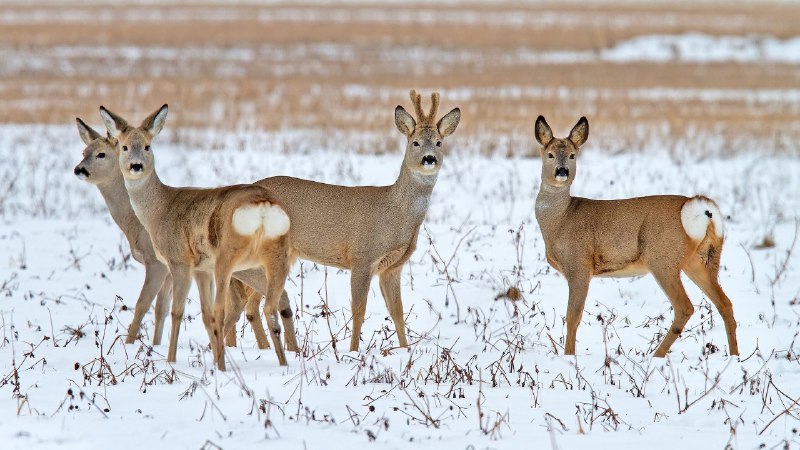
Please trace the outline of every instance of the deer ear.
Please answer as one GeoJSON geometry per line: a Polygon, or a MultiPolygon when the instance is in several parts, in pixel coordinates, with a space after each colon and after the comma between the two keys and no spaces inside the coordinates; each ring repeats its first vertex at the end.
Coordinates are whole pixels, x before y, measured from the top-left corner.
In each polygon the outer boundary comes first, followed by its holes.
{"type": "Polygon", "coordinates": [[[550,127],[547,123],[544,117],[540,115],[537,119],[535,123],[535,138],[542,146],[546,146],[553,139],[553,135],[550,127]]]}
{"type": "Polygon", "coordinates": [[[397,127],[400,132],[409,137],[413,134],[416,126],[416,122],[412,116],[408,113],[406,111],[403,107],[398,105],[395,110],[395,122],[397,127]]]}
{"type": "Polygon", "coordinates": [[[573,142],[576,147],[580,147],[587,141],[589,132],[589,126],[588,121],[585,117],[581,117],[575,126],[574,126],[569,135],[569,140],[573,142]]]}
{"type": "Polygon", "coordinates": [[[452,134],[456,129],[460,121],[460,108],[455,108],[441,118],[437,124],[438,131],[442,137],[446,137],[452,134]]]}
{"type": "Polygon", "coordinates": [[[89,145],[92,141],[101,137],[101,135],[89,126],[79,118],[76,118],[76,122],[80,137],[85,144],[89,145]]]}
{"type": "Polygon", "coordinates": [[[128,123],[124,119],[113,113],[107,109],[103,105],[100,108],[100,115],[107,129],[109,136],[116,138],[128,127],[128,123]]]}
{"type": "Polygon", "coordinates": [[[168,111],[168,105],[164,104],[160,109],[153,113],[145,119],[139,127],[148,131],[152,136],[156,136],[162,129],[166,119],[168,111]]]}

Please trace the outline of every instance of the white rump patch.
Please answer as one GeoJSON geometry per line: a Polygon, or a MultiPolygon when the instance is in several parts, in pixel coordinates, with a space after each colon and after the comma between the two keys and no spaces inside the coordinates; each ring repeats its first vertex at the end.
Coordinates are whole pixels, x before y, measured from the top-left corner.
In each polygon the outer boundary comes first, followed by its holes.
{"type": "Polygon", "coordinates": [[[713,222],[717,237],[722,238],[724,233],[724,225],[722,219],[722,215],[717,205],[711,200],[701,197],[695,197],[688,200],[681,209],[681,218],[682,224],[688,236],[695,241],[700,241],[705,238],[709,223],[713,222]]]}
{"type": "Polygon", "coordinates": [[[259,228],[263,226],[264,230],[264,236],[268,238],[275,238],[283,235],[288,232],[290,223],[288,216],[280,206],[267,203],[260,203],[243,206],[236,209],[233,214],[232,220],[235,231],[239,234],[245,236],[250,236],[256,233],[259,228]]]}
{"type": "Polygon", "coordinates": [[[265,227],[265,236],[272,238],[278,237],[286,234],[289,230],[290,224],[290,220],[283,208],[277,205],[265,205],[262,209],[263,213],[263,223],[265,227]]]}

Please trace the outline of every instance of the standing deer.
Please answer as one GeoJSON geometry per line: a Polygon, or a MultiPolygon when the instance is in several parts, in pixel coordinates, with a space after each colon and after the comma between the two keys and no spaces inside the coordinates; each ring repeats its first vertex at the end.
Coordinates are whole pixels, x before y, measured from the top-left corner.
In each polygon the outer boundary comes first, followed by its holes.
{"type": "Polygon", "coordinates": [[[539,116],[535,124],[535,137],[541,145],[542,172],[540,189],[536,200],[535,213],[545,242],[547,262],[567,278],[569,293],[566,321],[567,333],[565,353],[574,356],[576,336],[591,279],[596,276],[613,277],[629,277],[652,273],[672,304],[675,316],[669,331],[655,352],[655,357],[664,357],[694,312],[694,308],[684,289],[680,276],[681,270],[708,296],[723,318],[731,356],[739,354],[735,333],[736,325],[731,302],[721,288],[718,279],[724,229],[721,211],[712,200],[702,196],[688,197],[673,195],[652,196],[618,200],[594,200],[570,196],[570,189],[576,170],[576,156],[588,137],[589,125],[585,116],[579,120],[566,139],[555,139],[544,117],[539,116]]]}
{"type": "MultiPolygon", "coordinates": [[[[133,258],[145,266],[145,280],[136,303],[133,319],[128,329],[126,343],[133,343],[138,335],[144,316],[149,309],[157,292],[155,327],[153,335],[153,345],[160,345],[163,332],[164,320],[171,302],[172,288],[172,280],[167,266],[158,260],[149,235],[134,213],[119,165],[116,139],[102,135],[83,122],[80,118],[76,118],[79,135],[86,145],[81,162],[73,170],[77,177],[94,185],[98,188],[114,221],[120,228],[128,240],[133,258]]],[[[286,330],[285,338],[287,350],[298,351],[288,296],[281,299],[281,314],[286,330]]],[[[266,294],[263,274],[258,271],[237,272],[234,276],[246,280],[258,288],[256,292],[266,294]]],[[[243,302],[247,293],[243,284],[236,279],[231,282],[232,302],[243,302]]],[[[268,342],[262,327],[254,328],[260,348],[268,348],[268,342]]],[[[210,296],[210,287],[205,279],[201,277],[196,283],[205,286],[199,294],[210,296]]],[[[226,337],[228,346],[235,346],[235,330],[231,329],[226,337]]],[[[276,319],[277,314],[270,318],[272,326],[280,334],[280,327],[276,319]]]]}
{"type": "Polygon", "coordinates": [[[166,313],[170,304],[171,280],[167,266],[158,260],[147,232],[136,217],[130,205],[122,174],[119,170],[115,139],[101,135],[76,117],[78,130],[81,138],[86,145],[81,162],[74,169],[74,174],[80,179],[95,185],[99,190],[114,221],[123,232],[129,243],[132,257],[145,266],[145,279],[135,306],[133,319],[128,329],[126,343],[133,343],[138,335],[143,318],[158,293],[155,312],[155,328],[153,334],[153,345],[160,345],[166,313]]]}
{"type": "MultiPolygon", "coordinates": [[[[206,279],[205,283],[199,281],[200,290],[209,290],[212,275],[216,289],[213,306],[209,296],[201,296],[201,311],[215,361],[220,370],[225,370],[223,331],[232,272],[260,267],[266,272],[266,316],[270,318],[278,305],[289,269],[289,237],[290,221],[283,207],[262,187],[254,185],[237,185],[218,188],[177,188],[163,184],[156,173],[151,142],[163,127],[168,111],[166,104],[142,121],[140,127],[133,127],[124,119],[101,106],[100,114],[110,135],[118,140],[119,164],[134,212],[150,235],[157,258],[167,265],[173,280],[172,323],[168,361],[176,361],[178,337],[192,275],[206,279]]],[[[273,327],[269,327],[275,351],[281,365],[287,364],[283,348],[273,327]]],[[[250,324],[261,326],[259,317],[250,324]]]]}
{"type": "MultiPolygon", "coordinates": [[[[358,351],[370,283],[373,276],[378,275],[382,294],[395,326],[400,347],[408,347],[401,296],[400,276],[402,268],[415,249],[419,230],[427,211],[430,197],[443,161],[443,139],[454,132],[460,120],[460,111],[457,107],[435,122],[440,98],[438,92],[431,95],[432,106],[428,114],[423,113],[420,96],[412,89],[410,96],[416,112],[416,121],[401,105],[395,108],[395,124],[408,140],[399,176],[392,186],[375,186],[347,187],[288,177],[273,177],[257,181],[257,185],[265,187],[279,203],[285,206],[292,224],[289,233],[292,259],[297,257],[325,265],[351,270],[351,302],[353,321],[350,351],[358,351]]],[[[252,304],[248,303],[249,314],[253,314],[252,304]]]]}

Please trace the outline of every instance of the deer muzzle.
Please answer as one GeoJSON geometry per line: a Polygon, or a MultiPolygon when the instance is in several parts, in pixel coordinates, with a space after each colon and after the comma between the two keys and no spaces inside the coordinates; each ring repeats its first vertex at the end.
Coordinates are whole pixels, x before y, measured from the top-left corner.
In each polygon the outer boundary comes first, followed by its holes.
{"type": "Polygon", "coordinates": [[[555,179],[558,181],[565,181],[568,179],[569,175],[569,169],[566,167],[557,167],[555,173],[555,179]]]}
{"type": "Polygon", "coordinates": [[[77,177],[81,179],[85,179],[89,177],[89,173],[84,167],[80,166],[76,166],[74,169],[74,173],[77,177]]]}
{"type": "Polygon", "coordinates": [[[431,154],[426,154],[428,155],[424,155],[421,161],[421,165],[425,167],[431,167],[435,166],[438,162],[436,156],[431,154]]]}

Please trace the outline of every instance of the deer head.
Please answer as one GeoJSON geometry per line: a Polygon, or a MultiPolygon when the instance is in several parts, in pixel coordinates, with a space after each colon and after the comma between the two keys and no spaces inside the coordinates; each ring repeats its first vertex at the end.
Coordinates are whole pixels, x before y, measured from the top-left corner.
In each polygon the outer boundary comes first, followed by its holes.
{"type": "Polygon", "coordinates": [[[404,165],[414,173],[422,175],[433,175],[437,173],[441,166],[443,158],[443,139],[454,132],[460,120],[460,108],[455,108],[445,115],[437,122],[435,122],[440,97],[438,93],[432,93],[431,98],[431,108],[428,114],[424,113],[421,104],[421,96],[411,89],[410,96],[417,116],[416,120],[399,104],[395,110],[395,122],[397,127],[408,139],[404,160],[404,165]]]}
{"type": "Polygon", "coordinates": [[[582,116],[570,133],[568,137],[563,139],[553,137],[552,131],[543,116],[538,116],[535,125],[535,138],[542,146],[541,150],[542,168],[542,182],[554,188],[561,188],[568,187],[574,179],[576,171],[576,156],[580,148],[588,139],[589,127],[588,120],[582,116]]]}
{"type": "Polygon", "coordinates": [[[135,180],[147,178],[154,170],[154,159],[150,146],[152,139],[162,130],[168,111],[168,105],[165,104],[159,109],[148,116],[139,127],[131,127],[126,120],[108,110],[104,107],[100,106],[100,114],[108,130],[109,135],[117,139],[119,155],[118,162],[123,175],[128,180],[135,180]]]}
{"type": "Polygon", "coordinates": [[[80,118],[76,118],[77,125],[80,136],[86,146],[83,152],[83,158],[78,165],[75,166],[74,173],[78,178],[94,184],[99,184],[112,179],[118,175],[118,166],[116,144],[117,140],[109,136],[103,136],[83,122],[80,118]]]}

